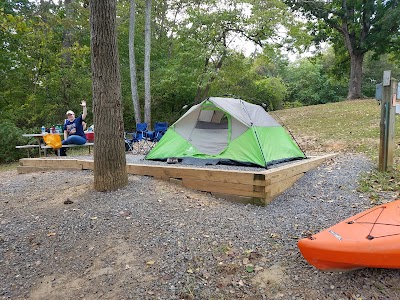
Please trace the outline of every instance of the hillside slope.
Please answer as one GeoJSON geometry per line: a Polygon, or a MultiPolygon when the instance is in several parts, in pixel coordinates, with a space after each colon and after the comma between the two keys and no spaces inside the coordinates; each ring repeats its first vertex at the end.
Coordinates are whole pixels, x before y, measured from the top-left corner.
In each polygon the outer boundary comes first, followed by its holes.
{"type": "MultiPolygon", "coordinates": [[[[309,155],[316,153],[337,152],[351,152],[364,153],[376,162],[379,155],[380,127],[380,107],[375,99],[362,100],[348,101],[281,110],[270,113],[276,118],[290,131],[303,150],[309,155]]],[[[400,160],[400,118],[397,114],[396,118],[395,141],[396,145],[395,152],[395,164],[399,164],[400,160]]]]}

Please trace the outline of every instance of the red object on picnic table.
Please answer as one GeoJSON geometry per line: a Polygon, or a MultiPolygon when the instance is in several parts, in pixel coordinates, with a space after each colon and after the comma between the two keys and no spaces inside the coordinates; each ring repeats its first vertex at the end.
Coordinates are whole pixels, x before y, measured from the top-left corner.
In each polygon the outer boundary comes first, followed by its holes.
{"type": "Polygon", "coordinates": [[[87,131],[86,136],[88,142],[93,142],[94,140],[94,132],[88,132],[87,131]]]}

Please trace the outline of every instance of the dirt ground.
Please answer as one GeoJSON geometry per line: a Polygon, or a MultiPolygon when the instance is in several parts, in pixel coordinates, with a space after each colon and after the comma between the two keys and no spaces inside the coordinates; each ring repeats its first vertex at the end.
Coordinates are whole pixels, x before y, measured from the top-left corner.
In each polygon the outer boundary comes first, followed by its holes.
{"type": "MultiPolygon", "coordinates": [[[[93,174],[88,171],[68,171],[22,174],[18,175],[15,171],[0,172],[0,299],[7,299],[374,299],[400,299],[399,270],[366,269],[344,273],[320,272],[305,262],[296,246],[296,241],[310,229],[302,220],[301,206],[290,205],[291,195],[281,199],[297,210],[285,209],[279,202],[267,208],[233,203],[148,177],[130,176],[128,187],[114,192],[100,193],[93,190],[93,174]]],[[[343,173],[346,162],[340,167],[330,165],[311,175],[317,177],[326,193],[337,169],[343,173]]],[[[345,191],[353,194],[358,211],[363,208],[367,200],[353,190],[345,191]]],[[[336,222],[336,218],[325,217],[314,230],[336,222]]],[[[330,196],[329,201],[339,201],[343,196],[330,196]]],[[[317,203],[332,205],[325,200],[317,203]]]]}

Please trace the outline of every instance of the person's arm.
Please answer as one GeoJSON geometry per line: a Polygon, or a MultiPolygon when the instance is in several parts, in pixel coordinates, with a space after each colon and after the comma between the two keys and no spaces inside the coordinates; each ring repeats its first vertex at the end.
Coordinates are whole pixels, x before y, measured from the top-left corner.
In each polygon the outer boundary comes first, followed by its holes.
{"type": "Polygon", "coordinates": [[[67,120],[64,120],[63,131],[64,135],[64,139],[65,141],[68,137],[68,134],[66,124],[67,120]]]}
{"type": "Polygon", "coordinates": [[[87,115],[87,111],[86,102],[85,100],[82,100],[81,105],[83,107],[82,120],[83,120],[85,119],[87,115]]]}

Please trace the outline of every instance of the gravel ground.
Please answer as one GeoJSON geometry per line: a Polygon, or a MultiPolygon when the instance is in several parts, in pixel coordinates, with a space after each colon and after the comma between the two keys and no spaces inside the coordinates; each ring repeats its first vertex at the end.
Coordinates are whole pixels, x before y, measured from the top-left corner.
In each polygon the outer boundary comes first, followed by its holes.
{"type": "MultiPolygon", "coordinates": [[[[296,241],[310,233],[315,233],[372,206],[367,196],[357,192],[357,177],[374,166],[363,156],[345,154],[328,161],[316,169],[308,172],[293,186],[265,207],[234,203],[149,177],[129,176],[129,186],[114,192],[101,193],[93,190],[93,174],[89,171],[58,171],[17,175],[16,171],[0,172],[0,299],[400,299],[400,270],[366,269],[342,273],[322,272],[307,264],[296,247],[296,241]]],[[[382,202],[394,200],[399,194],[382,193],[382,202]]]]}

